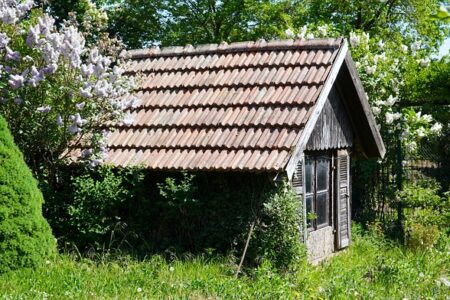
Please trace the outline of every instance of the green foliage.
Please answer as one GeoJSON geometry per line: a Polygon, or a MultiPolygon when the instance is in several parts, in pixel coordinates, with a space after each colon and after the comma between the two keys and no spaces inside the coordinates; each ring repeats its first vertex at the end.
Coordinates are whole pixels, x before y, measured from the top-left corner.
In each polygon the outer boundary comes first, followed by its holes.
{"type": "Polygon", "coordinates": [[[413,249],[430,249],[436,244],[438,240],[440,235],[440,231],[436,225],[424,225],[420,223],[412,223],[407,225],[406,240],[407,246],[413,249]]]}
{"type": "Polygon", "coordinates": [[[102,167],[95,170],[88,170],[81,174],[61,176],[63,189],[56,192],[51,189],[46,189],[49,201],[47,214],[62,244],[73,244],[82,252],[93,249],[98,251],[123,250],[139,255],[165,252],[170,255],[184,252],[233,254],[240,257],[248,234],[249,224],[258,220],[245,261],[247,265],[254,265],[269,259],[277,269],[286,270],[303,256],[299,231],[301,211],[297,197],[286,182],[275,185],[266,175],[213,173],[182,174],[151,172],[140,169],[113,169],[109,167],[102,167]]]}
{"type": "Polygon", "coordinates": [[[50,227],[42,215],[42,209],[43,197],[31,172],[24,162],[23,157],[16,145],[14,144],[13,139],[7,127],[6,121],[0,116],[0,273],[10,270],[25,267],[35,267],[41,264],[47,259],[55,254],[55,241],[52,235],[50,227]]]}
{"type": "Polygon", "coordinates": [[[73,183],[73,203],[69,206],[70,223],[77,231],[84,242],[94,244],[97,249],[99,247],[98,243],[105,240],[101,238],[111,233],[115,226],[120,221],[119,212],[120,206],[127,200],[129,193],[123,186],[123,178],[114,174],[112,169],[108,167],[102,167],[98,171],[95,178],[89,175],[84,175],[74,178],[73,183]]]}
{"type": "Polygon", "coordinates": [[[295,268],[301,258],[305,258],[305,247],[301,242],[302,238],[301,234],[302,214],[303,213],[299,199],[289,184],[283,182],[273,191],[268,195],[263,205],[261,220],[258,225],[256,237],[252,242],[257,244],[259,256],[258,260],[270,260],[276,268],[280,270],[286,270],[295,268]]]}
{"type": "Polygon", "coordinates": [[[339,299],[446,299],[450,289],[443,284],[443,280],[449,278],[450,262],[447,250],[439,251],[434,250],[412,251],[399,247],[370,232],[364,232],[358,227],[353,227],[353,242],[349,249],[335,256],[316,267],[302,263],[294,274],[280,275],[269,262],[265,262],[251,272],[236,279],[234,275],[237,266],[225,258],[212,258],[200,257],[180,258],[168,261],[159,256],[152,256],[142,261],[133,260],[128,257],[120,257],[113,259],[103,258],[97,261],[78,259],[65,255],[53,260],[47,266],[33,270],[22,270],[0,275],[0,297],[9,299],[13,298],[40,299],[45,297],[59,299],[71,298],[76,299],[120,299],[125,298],[150,299],[339,299]]]}
{"type": "Polygon", "coordinates": [[[420,181],[407,184],[399,194],[399,200],[404,206],[406,222],[405,221],[406,235],[406,244],[413,249],[431,248],[437,243],[441,235],[448,234],[448,225],[450,222],[450,202],[446,194],[443,196],[439,194],[441,188],[437,182],[430,179],[425,178],[420,181]]]}

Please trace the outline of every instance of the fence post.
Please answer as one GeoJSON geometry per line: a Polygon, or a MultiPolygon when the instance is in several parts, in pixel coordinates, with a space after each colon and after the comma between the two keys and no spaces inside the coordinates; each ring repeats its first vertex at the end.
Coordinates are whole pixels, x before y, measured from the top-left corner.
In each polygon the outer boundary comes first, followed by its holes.
{"type": "MultiPolygon", "coordinates": [[[[400,135],[399,133],[397,136],[397,146],[396,144],[397,152],[396,150],[397,158],[396,179],[397,191],[399,192],[403,190],[403,160],[404,160],[400,135]]],[[[401,243],[405,241],[404,219],[403,210],[403,204],[401,199],[398,199],[397,204],[398,202],[397,209],[398,224],[398,228],[400,231],[400,235],[401,243]]]]}

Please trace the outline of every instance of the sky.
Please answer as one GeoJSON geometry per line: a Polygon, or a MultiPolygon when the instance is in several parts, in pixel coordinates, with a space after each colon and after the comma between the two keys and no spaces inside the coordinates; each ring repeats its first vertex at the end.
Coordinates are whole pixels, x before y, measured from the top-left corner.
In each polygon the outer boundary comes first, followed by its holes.
{"type": "Polygon", "coordinates": [[[449,53],[450,47],[450,38],[447,38],[443,44],[440,49],[439,55],[437,56],[442,57],[444,55],[449,53]]]}

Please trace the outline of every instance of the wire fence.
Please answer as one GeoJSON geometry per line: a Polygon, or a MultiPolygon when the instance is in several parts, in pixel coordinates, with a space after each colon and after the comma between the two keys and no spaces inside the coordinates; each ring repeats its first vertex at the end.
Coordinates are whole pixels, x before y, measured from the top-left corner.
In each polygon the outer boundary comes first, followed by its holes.
{"type": "Polygon", "coordinates": [[[424,180],[435,180],[441,185],[441,192],[448,191],[450,182],[450,169],[449,158],[442,157],[436,150],[425,144],[421,146],[415,154],[403,157],[400,155],[395,163],[390,164],[368,163],[366,161],[356,162],[352,169],[353,181],[353,213],[356,219],[365,220],[369,219],[388,220],[395,221],[399,219],[398,195],[399,191],[405,186],[409,184],[419,184],[424,180]]]}

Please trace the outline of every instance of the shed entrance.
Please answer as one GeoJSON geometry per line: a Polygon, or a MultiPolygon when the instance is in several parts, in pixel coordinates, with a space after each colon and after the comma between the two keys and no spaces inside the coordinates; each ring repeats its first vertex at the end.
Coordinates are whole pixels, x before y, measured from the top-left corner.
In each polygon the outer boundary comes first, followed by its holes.
{"type": "Polygon", "coordinates": [[[328,256],[335,251],[347,247],[350,240],[350,193],[349,160],[348,150],[343,149],[338,150],[306,152],[304,158],[304,192],[303,196],[305,209],[306,221],[306,241],[310,262],[316,262],[328,256]]]}

